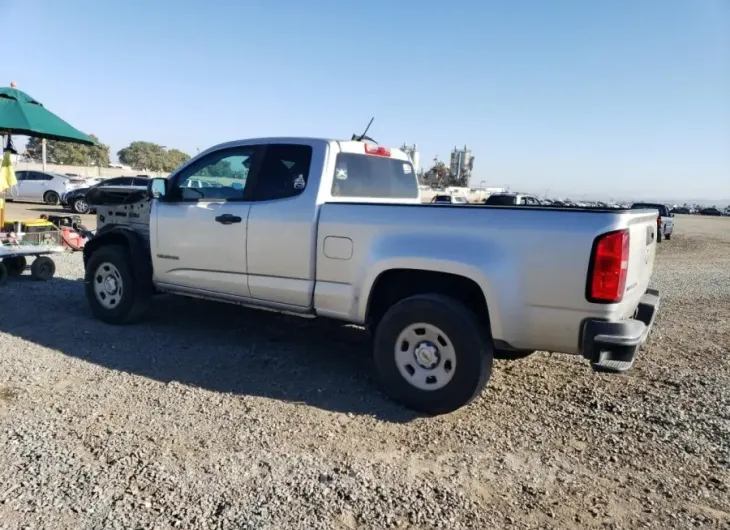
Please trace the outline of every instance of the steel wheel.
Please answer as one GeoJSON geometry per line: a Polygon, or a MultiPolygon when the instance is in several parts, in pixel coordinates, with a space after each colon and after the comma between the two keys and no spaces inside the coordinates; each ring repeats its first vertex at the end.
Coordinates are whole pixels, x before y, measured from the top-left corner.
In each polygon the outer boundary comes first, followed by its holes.
{"type": "Polygon", "coordinates": [[[93,282],[95,295],[98,302],[104,307],[108,309],[112,309],[118,306],[123,296],[123,283],[121,275],[116,266],[108,262],[103,262],[97,269],[95,273],[93,282]]]}
{"type": "Polygon", "coordinates": [[[456,356],[454,346],[445,333],[436,326],[425,323],[417,323],[408,326],[398,336],[395,346],[395,359],[399,372],[408,383],[420,390],[432,391],[440,389],[447,385],[453,377],[456,366],[456,356]]]}

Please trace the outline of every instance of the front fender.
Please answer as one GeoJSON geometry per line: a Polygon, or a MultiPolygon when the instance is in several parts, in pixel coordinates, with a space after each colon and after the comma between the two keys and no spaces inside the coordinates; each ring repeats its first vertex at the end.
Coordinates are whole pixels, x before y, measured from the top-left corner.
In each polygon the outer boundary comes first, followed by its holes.
{"type": "Polygon", "coordinates": [[[137,280],[146,284],[152,285],[152,264],[150,251],[143,237],[130,228],[122,226],[107,226],[99,230],[85,245],[83,251],[84,266],[86,267],[91,256],[98,249],[108,245],[116,245],[125,247],[129,250],[133,271],[137,280]]]}

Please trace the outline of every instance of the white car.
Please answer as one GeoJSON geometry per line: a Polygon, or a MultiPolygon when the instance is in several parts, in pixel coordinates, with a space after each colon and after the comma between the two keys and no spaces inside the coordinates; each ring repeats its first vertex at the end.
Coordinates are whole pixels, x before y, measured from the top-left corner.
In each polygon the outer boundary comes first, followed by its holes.
{"type": "Polygon", "coordinates": [[[20,170],[16,172],[17,184],[17,188],[12,188],[8,194],[8,200],[43,202],[50,205],[55,205],[59,204],[61,198],[65,193],[85,185],[85,179],[78,177],[73,177],[49,172],[20,170]]]}

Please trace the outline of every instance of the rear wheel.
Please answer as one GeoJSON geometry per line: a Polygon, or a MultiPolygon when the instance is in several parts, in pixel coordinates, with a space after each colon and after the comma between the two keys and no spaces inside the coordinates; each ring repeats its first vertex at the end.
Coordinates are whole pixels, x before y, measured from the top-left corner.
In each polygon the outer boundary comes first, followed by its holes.
{"type": "Polygon", "coordinates": [[[131,323],[143,317],[149,306],[151,292],[136,279],[132,271],[132,262],[128,249],[117,245],[109,245],[97,249],[90,257],[86,267],[85,282],[86,295],[92,311],[96,317],[107,323],[119,325],[131,323]]]}
{"type": "Polygon", "coordinates": [[[412,409],[429,414],[441,414],[453,411],[471,402],[483,389],[491,374],[493,355],[491,341],[487,332],[479,323],[474,313],[457,300],[442,295],[417,295],[398,302],[385,313],[376,330],[374,353],[376,368],[385,391],[397,401],[412,409]]]}
{"type": "Polygon", "coordinates": [[[54,260],[46,256],[38,256],[33,262],[31,266],[31,275],[33,279],[40,281],[47,281],[53,278],[56,269],[54,260]]]}
{"type": "Polygon", "coordinates": [[[54,191],[49,191],[45,193],[44,198],[44,202],[49,205],[58,205],[60,201],[60,198],[58,194],[54,191]]]}
{"type": "Polygon", "coordinates": [[[27,266],[27,259],[23,256],[16,256],[18,257],[6,258],[1,261],[5,266],[7,270],[8,276],[18,276],[22,274],[25,270],[27,266]]]}
{"type": "Polygon", "coordinates": [[[666,235],[665,238],[667,240],[671,240],[671,233],[670,233],[666,235]]]}

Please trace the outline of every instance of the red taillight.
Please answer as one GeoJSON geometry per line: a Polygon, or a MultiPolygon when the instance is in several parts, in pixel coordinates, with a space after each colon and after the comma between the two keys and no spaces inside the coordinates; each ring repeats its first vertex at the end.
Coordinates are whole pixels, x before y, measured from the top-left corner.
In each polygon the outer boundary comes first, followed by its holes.
{"type": "Polygon", "coordinates": [[[589,278],[588,300],[592,302],[607,303],[617,303],[621,301],[625,290],[628,267],[630,238],[628,229],[607,233],[599,237],[594,245],[591,274],[589,278]]]}
{"type": "Polygon", "coordinates": [[[365,153],[367,154],[379,156],[385,156],[389,157],[391,153],[390,149],[386,147],[376,146],[365,144],[365,153]]]}

